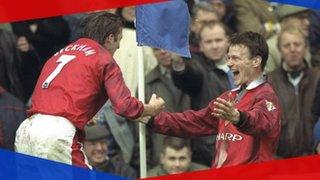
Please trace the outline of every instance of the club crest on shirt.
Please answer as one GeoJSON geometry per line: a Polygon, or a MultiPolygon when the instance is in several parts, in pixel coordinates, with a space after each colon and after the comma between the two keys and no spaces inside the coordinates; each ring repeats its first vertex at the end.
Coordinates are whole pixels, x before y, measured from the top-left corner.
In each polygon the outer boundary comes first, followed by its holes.
{"type": "Polygon", "coordinates": [[[276,108],[273,104],[272,102],[266,100],[266,106],[268,110],[268,111],[272,111],[276,109],[276,108]]]}

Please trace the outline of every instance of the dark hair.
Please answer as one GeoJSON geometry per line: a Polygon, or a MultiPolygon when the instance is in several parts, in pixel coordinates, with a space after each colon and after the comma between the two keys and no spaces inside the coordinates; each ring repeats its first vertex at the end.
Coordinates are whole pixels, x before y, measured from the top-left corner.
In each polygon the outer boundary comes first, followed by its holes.
{"type": "Polygon", "coordinates": [[[172,149],[179,150],[183,148],[186,147],[189,149],[191,148],[190,141],[189,139],[178,138],[176,137],[166,136],[163,141],[163,153],[166,148],[167,147],[174,148],[172,149]]]}
{"type": "Polygon", "coordinates": [[[260,34],[255,32],[249,32],[251,31],[233,35],[230,39],[230,46],[239,45],[243,45],[247,47],[250,53],[252,59],[252,57],[260,56],[262,59],[261,66],[262,70],[263,70],[265,66],[268,59],[269,51],[268,46],[264,37],[260,34]]]}
{"type": "Polygon", "coordinates": [[[213,27],[217,26],[221,27],[224,31],[226,36],[230,37],[233,33],[231,29],[224,24],[225,23],[214,21],[211,21],[203,23],[201,27],[200,28],[198,35],[198,37],[197,37],[200,42],[201,38],[201,34],[205,28],[215,28],[213,27]]]}
{"type": "Polygon", "coordinates": [[[96,41],[100,44],[103,45],[105,40],[110,34],[114,34],[115,36],[115,41],[117,37],[117,36],[120,32],[122,27],[122,20],[120,16],[111,13],[105,12],[97,12],[95,13],[89,14],[88,16],[81,20],[80,25],[81,30],[80,37],[83,37],[92,39],[96,41]]]}

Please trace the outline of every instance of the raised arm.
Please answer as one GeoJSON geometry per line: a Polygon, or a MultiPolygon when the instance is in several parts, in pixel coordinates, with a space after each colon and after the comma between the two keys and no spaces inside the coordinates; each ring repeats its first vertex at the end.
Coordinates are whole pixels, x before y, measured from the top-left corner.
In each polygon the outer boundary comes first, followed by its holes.
{"type": "Polygon", "coordinates": [[[203,83],[204,76],[195,60],[184,60],[180,57],[177,57],[173,58],[173,68],[172,77],[174,82],[176,86],[184,92],[192,96],[194,96],[198,94],[201,90],[203,83]]]}

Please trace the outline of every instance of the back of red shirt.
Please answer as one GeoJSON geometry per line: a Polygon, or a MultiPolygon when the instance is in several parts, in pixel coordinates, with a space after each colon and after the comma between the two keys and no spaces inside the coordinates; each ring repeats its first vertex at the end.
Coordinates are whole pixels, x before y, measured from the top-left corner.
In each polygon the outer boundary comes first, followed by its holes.
{"type": "Polygon", "coordinates": [[[30,116],[35,113],[39,113],[60,116],[64,117],[71,121],[78,129],[82,129],[89,120],[93,117],[106,101],[110,97],[112,103],[115,107],[115,112],[130,118],[134,118],[139,117],[143,110],[142,103],[131,97],[130,92],[124,83],[120,69],[112,57],[110,53],[96,42],[92,40],[84,38],[70,44],[58,52],[48,60],[43,68],[32,97],[32,104],[31,108],[28,112],[30,116]],[[120,108],[128,109],[126,111],[120,109],[120,108]],[[124,103],[125,105],[121,107],[124,103]]]}

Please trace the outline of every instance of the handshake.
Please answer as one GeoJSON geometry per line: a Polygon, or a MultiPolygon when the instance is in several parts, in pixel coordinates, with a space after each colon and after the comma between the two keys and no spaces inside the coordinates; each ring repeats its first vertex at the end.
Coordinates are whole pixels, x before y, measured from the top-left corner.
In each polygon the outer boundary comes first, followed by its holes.
{"type": "Polygon", "coordinates": [[[151,99],[150,97],[149,103],[144,105],[144,111],[142,115],[138,120],[143,123],[148,123],[149,119],[154,116],[155,116],[161,112],[165,107],[165,102],[161,97],[157,97],[156,94],[152,94],[151,99]]]}

